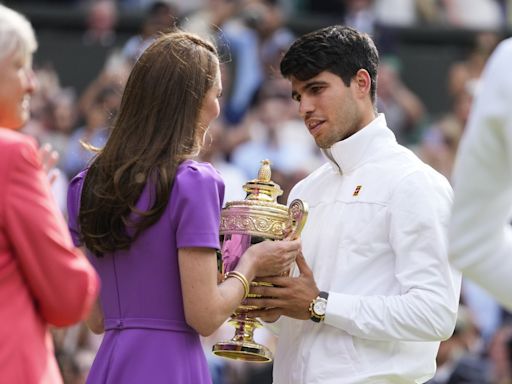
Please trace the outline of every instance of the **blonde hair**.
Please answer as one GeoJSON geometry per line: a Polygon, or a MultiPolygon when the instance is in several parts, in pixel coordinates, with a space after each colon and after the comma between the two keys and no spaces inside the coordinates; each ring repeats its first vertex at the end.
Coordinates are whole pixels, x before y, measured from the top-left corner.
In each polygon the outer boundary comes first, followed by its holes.
{"type": "Polygon", "coordinates": [[[0,5],[0,60],[15,52],[20,51],[27,55],[33,54],[37,48],[37,43],[34,30],[32,26],[25,16],[1,4],[0,5]]]}

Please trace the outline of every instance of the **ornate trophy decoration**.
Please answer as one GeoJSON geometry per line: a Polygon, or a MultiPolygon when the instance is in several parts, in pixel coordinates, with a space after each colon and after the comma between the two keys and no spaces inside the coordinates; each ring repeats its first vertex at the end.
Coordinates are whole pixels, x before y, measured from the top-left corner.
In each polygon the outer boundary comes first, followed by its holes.
{"type": "MultiPolygon", "coordinates": [[[[283,192],[278,184],[274,183],[271,179],[270,161],[263,159],[257,178],[246,183],[243,188],[247,193],[245,200],[228,202],[222,210],[220,227],[222,264],[220,272],[224,275],[234,270],[241,256],[252,245],[264,240],[281,240],[288,236],[292,238],[298,238],[307,218],[307,205],[299,199],[292,201],[289,207],[277,203],[277,199],[283,192]]],[[[230,340],[216,343],[213,348],[213,354],[227,358],[255,362],[272,362],[272,354],[267,347],[254,341],[253,337],[254,329],[263,326],[258,319],[248,317],[246,313],[258,308],[246,305],[242,302],[231,317],[229,324],[233,325],[236,329],[234,337],[230,340]]],[[[271,285],[262,281],[250,283],[252,285],[271,285]]],[[[250,293],[248,297],[258,297],[250,293]]]]}

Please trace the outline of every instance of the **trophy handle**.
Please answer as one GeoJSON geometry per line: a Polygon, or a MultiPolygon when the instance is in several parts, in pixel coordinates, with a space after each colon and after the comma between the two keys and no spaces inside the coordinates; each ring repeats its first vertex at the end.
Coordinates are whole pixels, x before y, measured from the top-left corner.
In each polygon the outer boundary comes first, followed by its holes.
{"type": "Polygon", "coordinates": [[[306,222],[308,214],[308,207],[306,203],[299,199],[295,199],[290,203],[289,210],[289,215],[291,222],[291,232],[289,236],[292,240],[300,237],[301,232],[306,222]]]}

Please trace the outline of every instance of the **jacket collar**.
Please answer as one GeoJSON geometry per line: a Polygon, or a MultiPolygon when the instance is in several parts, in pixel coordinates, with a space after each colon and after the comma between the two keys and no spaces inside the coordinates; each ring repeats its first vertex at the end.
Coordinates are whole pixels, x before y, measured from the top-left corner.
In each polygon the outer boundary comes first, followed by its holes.
{"type": "Polygon", "coordinates": [[[342,173],[347,173],[355,169],[359,166],[367,159],[370,154],[391,143],[396,143],[396,139],[392,131],[388,128],[384,114],[380,113],[373,121],[351,136],[344,140],[337,142],[330,148],[322,151],[335,171],[342,173]]]}

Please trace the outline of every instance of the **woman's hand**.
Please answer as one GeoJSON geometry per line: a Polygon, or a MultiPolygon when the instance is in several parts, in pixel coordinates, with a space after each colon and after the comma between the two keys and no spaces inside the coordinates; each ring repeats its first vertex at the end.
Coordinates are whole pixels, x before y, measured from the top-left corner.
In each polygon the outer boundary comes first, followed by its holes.
{"type": "Polygon", "coordinates": [[[267,240],[252,246],[244,253],[239,263],[250,261],[254,264],[254,275],[259,277],[280,275],[290,270],[292,264],[301,251],[301,242],[298,238],[297,240],[291,240],[273,241],[267,240]]]}

